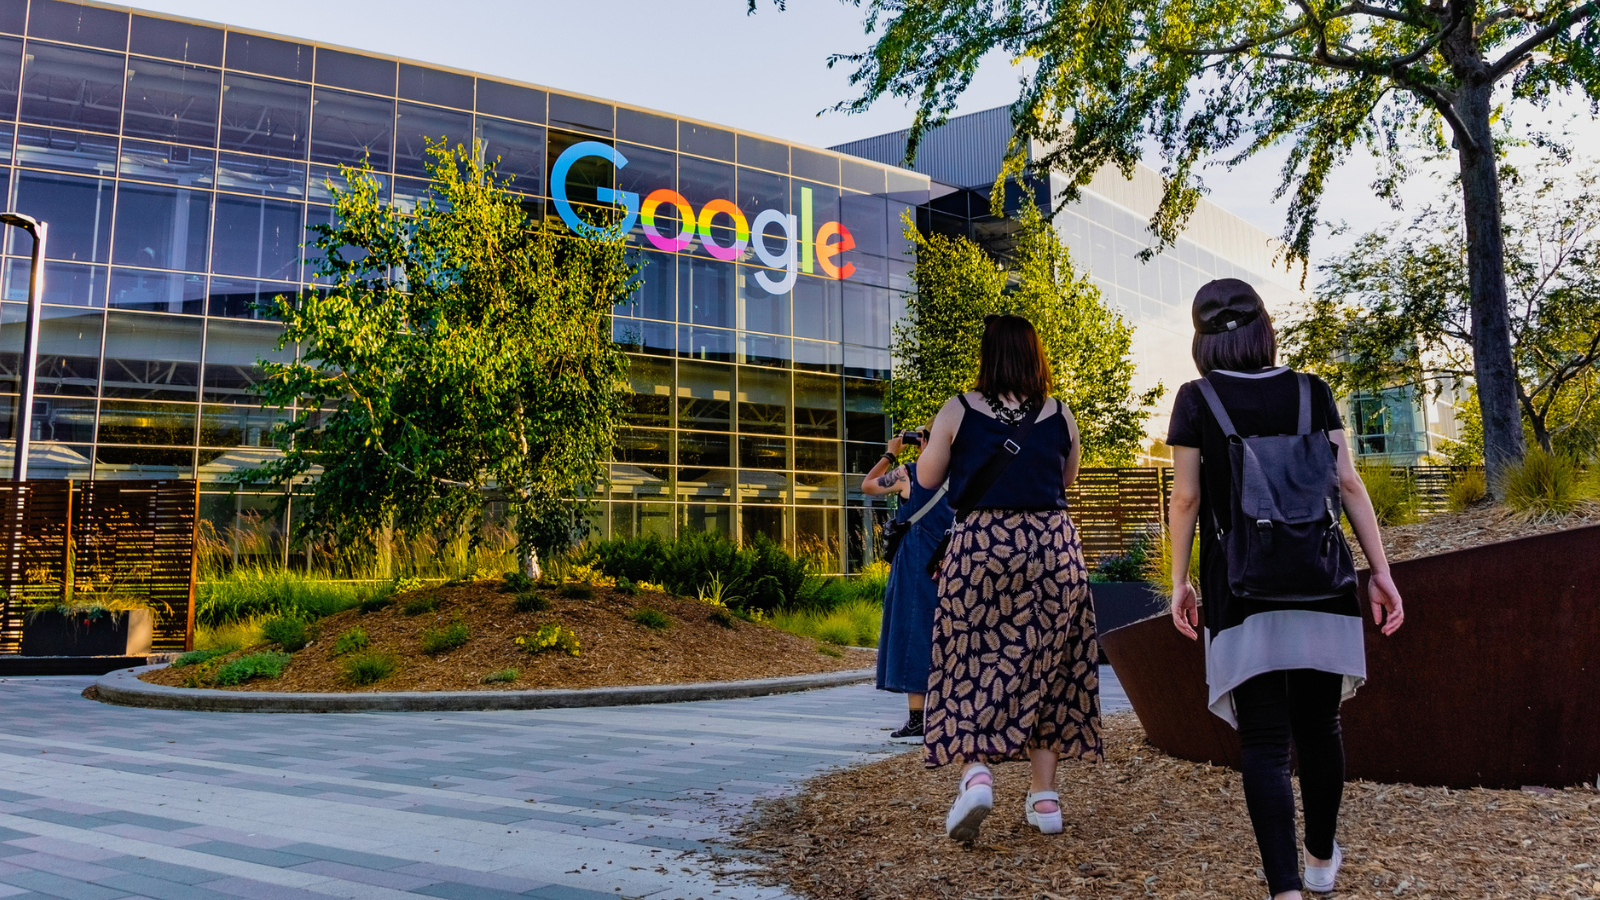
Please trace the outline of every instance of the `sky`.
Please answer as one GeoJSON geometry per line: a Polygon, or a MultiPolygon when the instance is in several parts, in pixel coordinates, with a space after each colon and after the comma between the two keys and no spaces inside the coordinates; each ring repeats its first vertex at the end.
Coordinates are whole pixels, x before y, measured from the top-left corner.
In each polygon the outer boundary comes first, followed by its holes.
{"type": "MultiPolygon", "coordinates": [[[[133,0],[134,7],[340,45],[544,85],[817,146],[827,146],[907,127],[913,109],[893,98],[881,100],[865,113],[853,115],[822,111],[857,94],[849,83],[850,65],[826,66],[829,54],[858,52],[868,47],[861,8],[836,0],[792,0],[784,13],[765,0],[755,16],[746,15],[746,0],[448,0],[165,0],[133,0]]],[[[1215,167],[1204,174],[1211,200],[1274,236],[1283,232],[1285,202],[1272,200],[1284,154],[1269,151],[1229,171],[1215,167]]],[[[1370,160],[1355,159],[1333,175],[1326,193],[1321,217],[1365,232],[1401,216],[1369,190],[1375,169],[1370,160]]],[[[958,114],[1008,104],[1017,97],[1018,72],[997,54],[987,60],[960,103],[958,114]]],[[[1340,237],[1324,229],[1312,251],[1314,261],[1347,247],[1354,234],[1340,237]]],[[[1410,186],[1406,201],[1420,204],[1443,188],[1436,180],[1422,178],[1410,186]]],[[[1600,144],[1600,131],[1586,114],[1581,125],[1600,144]]]]}

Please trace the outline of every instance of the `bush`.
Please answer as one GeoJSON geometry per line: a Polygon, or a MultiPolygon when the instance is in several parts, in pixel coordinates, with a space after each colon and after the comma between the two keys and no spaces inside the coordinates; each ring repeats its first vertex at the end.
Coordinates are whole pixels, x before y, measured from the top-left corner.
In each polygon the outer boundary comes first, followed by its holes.
{"type": "Polygon", "coordinates": [[[393,595],[386,592],[367,597],[359,602],[359,611],[363,614],[375,613],[389,607],[394,601],[393,595]]]}
{"type": "Polygon", "coordinates": [[[595,597],[593,588],[589,584],[574,583],[562,584],[558,589],[559,595],[565,598],[579,600],[591,600],[595,597]]]}
{"type": "Polygon", "coordinates": [[[519,670],[515,668],[510,668],[499,670],[489,673],[482,678],[481,683],[487,684],[498,683],[508,683],[516,681],[519,676],[519,670]]]}
{"type": "Polygon", "coordinates": [[[773,615],[771,624],[781,630],[833,644],[855,646],[876,647],[879,640],[882,616],[882,604],[872,600],[858,599],[844,603],[830,611],[781,610],[773,615]]]}
{"type": "Polygon", "coordinates": [[[273,679],[279,677],[292,658],[288,653],[272,652],[261,652],[240,657],[223,664],[218,670],[215,677],[215,683],[220,686],[234,686],[258,677],[273,679]]]}
{"type": "Polygon", "coordinates": [[[1564,516],[1593,500],[1596,493],[1594,482],[1586,476],[1578,462],[1570,456],[1547,452],[1537,446],[1529,450],[1521,462],[1505,474],[1503,485],[1503,502],[1522,516],[1536,519],[1564,516]]]}
{"type": "Polygon", "coordinates": [[[826,644],[818,645],[817,651],[822,655],[837,659],[843,658],[843,652],[836,647],[826,644]]]}
{"type": "Polygon", "coordinates": [[[261,634],[267,642],[279,644],[283,650],[291,653],[301,651],[310,641],[306,623],[297,619],[282,617],[276,617],[267,620],[261,624],[261,634]]]}
{"type": "Polygon", "coordinates": [[[534,634],[518,636],[515,640],[516,646],[529,653],[538,653],[553,651],[575,657],[580,655],[580,642],[575,633],[555,623],[550,623],[540,627],[534,634]]]}
{"type": "Polygon", "coordinates": [[[534,581],[522,572],[513,571],[507,573],[504,577],[503,591],[520,594],[533,589],[534,581]]]}
{"type": "Polygon", "coordinates": [[[1138,537],[1126,553],[1103,557],[1090,574],[1090,582],[1111,583],[1143,582],[1147,579],[1145,574],[1151,549],[1157,538],[1148,532],[1138,537]]]}
{"type": "Polygon", "coordinates": [[[819,612],[827,612],[854,601],[864,601],[881,604],[885,596],[890,569],[888,564],[880,560],[870,564],[860,573],[854,576],[809,576],[795,603],[785,608],[792,610],[819,612]]]}
{"type": "Polygon", "coordinates": [[[265,617],[282,617],[310,621],[353,607],[360,601],[357,585],[299,572],[241,566],[200,583],[197,588],[196,625],[203,627],[213,627],[265,617]]]}
{"type": "Polygon", "coordinates": [[[438,609],[439,601],[437,597],[431,594],[415,597],[409,600],[402,606],[401,611],[407,616],[415,616],[434,612],[438,609]]]}
{"type": "Polygon", "coordinates": [[[1448,507],[1451,511],[1459,512],[1483,500],[1487,495],[1487,484],[1485,472],[1480,469],[1471,469],[1461,473],[1451,482],[1448,492],[1448,507]]]}
{"type": "Polygon", "coordinates": [[[716,578],[728,596],[740,598],[740,605],[768,610],[796,606],[808,581],[807,564],[762,535],[741,547],[724,536],[702,532],[690,532],[670,541],[656,536],[610,539],[594,543],[583,552],[584,561],[609,577],[658,584],[675,594],[694,597],[716,578]]]}
{"type": "MultiPolygon", "coordinates": [[[[1165,532],[1151,543],[1151,551],[1147,557],[1145,569],[1145,580],[1157,587],[1170,605],[1174,586],[1171,574],[1172,564],[1171,532],[1165,532]]],[[[1198,583],[1200,564],[1200,536],[1197,530],[1191,543],[1189,570],[1191,583],[1198,583]]]]}
{"type": "Polygon", "coordinates": [[[539,592],[530,590],[518,594],[513,601],[513,607],[515,611],[520,613],[541,612],[550,608],[549,600],[539,592]]]}
{"type": "Polygon", "coordinates": [[[446,652],[463,646],[470,639],[470,630],[466,624],[458,622],[439,628],[429,628],[424,630],[420,640],[420,646],[423,653],[430,655],[446,652]]]}
{"type": "Polygon", "coordinates": [[[671,625],[671,619],[666,613],[651,607],[641,607],[630,612],[629,619],[634,622],[650,629],[660,631],[668,629],[671,625]]]}
{"type": "Polygon", "coordinates": [[[179,656],[170,664],[170,668],[182,668],[207,662],[232,651],[217,649],[199,650],[187,652],[179,656]]]}
{"type": "Polygon", "coordinates": [[[737,627],[737,616],[725,608],[716,608],[711,611],[709,618],[711,622],[721,627],[728,629],[733,629],[737,627]]]}
{"type": "Polygon", "coordinates": [[[1374,465],[1357,467],[1371,501],[1380,526],[1395,526],[1407,524],[1415,519],[1417,500],[1414,485],[1409,476],[1390,466],[1374,465]]]}
{"type": "Polygon", "coordinates": [[[346,658],[341,667],[341,676],[347,683],[358,686],[370,685],[389,677],[397,670],[397,662],[393,656],[385,653],[367,652],[346,658]]]}
{"type": "Polygon", "coordinates": [[[332,648],[333,655],[341,656],[368,648],[370,641],[366,632],[361,627],[352,627],[338,636],[332,648]]]}
{"type": "Polygon", "coordinates": [[[628,596],[636,596],[640,593],[640,589],[635,583],[624,576],[620,576],[616,580],[615,586],[618,592],[628,596]]]}

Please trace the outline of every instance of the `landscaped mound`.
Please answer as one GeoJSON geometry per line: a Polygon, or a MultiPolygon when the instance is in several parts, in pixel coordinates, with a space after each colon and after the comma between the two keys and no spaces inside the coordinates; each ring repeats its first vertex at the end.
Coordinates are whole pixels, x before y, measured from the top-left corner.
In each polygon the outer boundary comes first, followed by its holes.
{"type": "Polygon", "coordinates": [[[308,626],[287,618],[269,621],[262,629],[268,643],[205,659],[194,653],[173,666],[143,674],[142,679],[162,685],[289,692],[511,690],[726,681],[808,674],[872,666],[874,657],[867,651],[827,646],[744,618],[718,605],[656,591],[576,584],[513,591],[502,580],[457,583],[402,593],[324,618],[308,626]]]}
{"type": "MultiPolygon", "coordinates": [[[[1564,515],[1535,516],[1484,501],[1460,511],[1442,513],[1411,524],[1382,527],[1381,532],[1389,562],[1395,562],[1503,541],[1600,524],[1600,511],[1588,504],[1564,515]]],[[[1358,568],[1367,564],[1358,545],[1352,539],[1351,546],[1358,568]]]]}
{"type": "MultiPolygon", "coordinates": [[[[943,835],[943,818],[954,793],[955,768],[926,770],[919,751],[817,778],[797,797],[771,801],[742,830],[742,846],[764,853],[765,878],[815,900],[867,900],[934,897],[1075,898],[1183,898],[1187,900],[1237,900],[1266,894],[1238,775],[1230,770],[1176,760],[1147,745],[1133,713],[1106,717],[1106,764],[1064,763],[1059,771],[1066,833],[1044,837],[1023,822],[1022,801],[1029,776],[1025,762],[997,766],[997,806],[973,847],[956,844],[943,835]]],[[[1592,839],[1600,825],[1600,793],[1592,785],[1564,790],[1467,791],[1355,782],[1346,788],[1339,839],[1347,855],[1335,897],[1476,898],[1587,897],[1600,894],[1600,848],[1592,839]]]]}

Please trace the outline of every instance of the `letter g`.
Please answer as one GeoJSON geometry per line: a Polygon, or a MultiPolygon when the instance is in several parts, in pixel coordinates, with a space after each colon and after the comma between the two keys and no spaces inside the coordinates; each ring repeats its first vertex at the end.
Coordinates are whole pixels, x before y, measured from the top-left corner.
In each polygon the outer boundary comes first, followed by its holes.
{"type": "MultiPolygon", "coordinates": [[[[596,141],[584,141],[570,147],[559,156],[551,172],[551,184],[552,196],[561,219],[576,234],[590,239],[602,236],[606,231],[580,219],[571,204],[567,194],[567,183],[570,169],[578,160],[588,157],[599,157],[610,161],[617,170],[627,166],[627,158],[614,148],[596,141]]],[[[634,192],[618,191],[602,185],[596,189],[597,199],[602,203],[620,203],[625,214],[618,226],[621,234],[627,234],[634,226],[639,215],[640,203],[638,195],[634,192]]]]}

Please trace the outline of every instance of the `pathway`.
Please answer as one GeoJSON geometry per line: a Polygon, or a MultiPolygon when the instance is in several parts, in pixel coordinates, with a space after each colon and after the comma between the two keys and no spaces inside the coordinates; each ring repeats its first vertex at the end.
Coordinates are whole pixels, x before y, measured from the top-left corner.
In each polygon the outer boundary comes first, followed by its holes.
{"type": "MultiPolygon", "coordinates": [[[[16,900],[240,900],[412,900],[426,896],[448,900],[595,900],[622,897],[776,900],[786,893],[738,879],[737,865],[708,855],[754,800],[780,794],[818,772],[905,749],[884,739],[903,714],[898,698],[858,686],[754,699],[633,707],[509,712],[293,715],[194,713],[118,708],[80,699],[88,678],[0,679],[0,897],[16,900]]],[[[1105,709],[1128,709],[1120,687],[1105,669],[1105,709]]]]}

